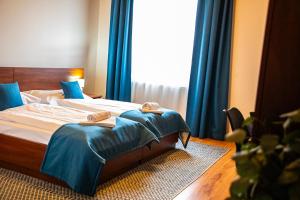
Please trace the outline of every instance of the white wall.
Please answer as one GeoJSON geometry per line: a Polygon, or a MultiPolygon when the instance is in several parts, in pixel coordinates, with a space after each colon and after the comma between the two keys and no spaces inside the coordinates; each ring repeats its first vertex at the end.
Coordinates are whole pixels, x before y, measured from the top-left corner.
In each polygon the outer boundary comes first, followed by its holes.
{"type": "Polygon", "coordinates": [[[233,30],[233,41],[231,65],[230,89],[229,102],[230,107],[238,107],[242,112],[244,116],[249,116],[249,112],[254,111],[255,107],[256,97],[258,82],[264,38],[266,20],[269,0],[235,0],[235,8],[233,30]]]}
{"type": "Polygon", "coordinates": [[[41,67],[75,67],[83,66],[85,62],[87,53],[88,10],[89,0],[0,0],[0,66],[5,67],[16,66],[20,67],[27,66],[32,67],[36,66],[41,67]]]}

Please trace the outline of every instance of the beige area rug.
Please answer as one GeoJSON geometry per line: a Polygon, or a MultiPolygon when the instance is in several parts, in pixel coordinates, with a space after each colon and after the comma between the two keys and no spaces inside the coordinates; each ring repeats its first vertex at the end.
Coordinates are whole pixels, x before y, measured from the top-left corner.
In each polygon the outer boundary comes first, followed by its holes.
{"type": "Polygon", "coordinates": [[[184,149],[181,144],[177,143],[177,149],[168,152],[135,168],[128,172],[110,181],[99,187],[97,194],[93,197],[78,194],[67,188],[62,187],[46,182],[12,171],[0,168],[0,200],[21,200],[25,199],[32,200],[36,199],[40,200],[45,199],[49,200],[66,199],[94,200],[115,199],[156,200],[165,200],[172,199],[200,176],[229,150],[227,148],[217,147],[198,143],[190,142],[187,149],[184,149]]]}

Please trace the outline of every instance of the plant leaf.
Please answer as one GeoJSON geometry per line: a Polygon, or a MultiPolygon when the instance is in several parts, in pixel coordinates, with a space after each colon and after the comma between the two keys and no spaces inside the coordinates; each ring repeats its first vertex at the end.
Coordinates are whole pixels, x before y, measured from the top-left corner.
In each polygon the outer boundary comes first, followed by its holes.
{"type": "Polygon", "coordinates": [[[260,144],[263,150],[263,151],[268,152],[274,151],[275,148],[278,143],[278,138],[279,140],[278,136],[274,135],[263,135],[260,141],[261,142],[260,144]]]}
{"type": "Polygon", "coordinates": [[[237,167],[237,172],[241,177],[250,179],[255,180],[257,180],[259,176],[259,173],[261,168],[258,162],[254,159],[247,159],[249,160],[244,160],[240,162],[238,160],[237,162],[236,169],[237,167]]]}
{"type": "Polygon", "coordinates": [[[300,158],[292,162],[284,168],[286,169],[284,170],[290,170],[299,169],[300,167],[300,158]]]}
{"type": "Polygon", "coordinates": [[[241,152],[237,152],[233,155],[232,159],[236,161],[236,162],[240,162],[244,160],[247,161],[249,156],[250,155],[248,151],[239,151],[241,152]]]}
{"type": "Polygon", "coordinates": [[[281,184],[290,184],[295,182],[298,181],[299,175],[299,174],[293,171],[290,171],[284,170],[281,174],[278,179],[278,182],[281,184]]]}
{"type": "Polygon", "coordinates": [[[293,123],[293,120],[290,118],[289,118],[283,123],[283,127],[285,130],[289,128],[288,127],[293,123]]]}
{"type": "Polygon", "coordinates": [[[285,135],[284,142],[288,144],[295,142],[296,139],[299,138],[300,138],[300,130],[295,130],[285,135]]]}
{"type": "Polygon", "coordinates": [[[300,122],[300,109],[298,109],[287,113],[285,113],[279,116],[282,118],[291,118],[293,121],[300,122]]]}
{"type": "Polygon", "coordinates": [[[283,127],[286,131],[291,125],[291,124],[296,123],[300,123],[300,109],[287,113],[283,114],[279,117],[286,118],[287,116],[287,118],[283,125],[283,127]]]}
{"type": "Polygon", "coordinates": [[[253,124],[254,118],[250,116],[250,117],[247,118],[243,121],[242,126],[242,127],[246,127],[253,124]]]}
{"type": "Polygon", "coordinates": [[[234,142],[236,143],[240,143],[240,144],[244,142],[245,139],[247,134],[245,130],[243,129],[236,129],[236,130],[230,133],[227,133],[225,136],[226,141],[234,142]]]}
{"type": "Polygon", "coordinates": [[[247,179],[241,178],[237,178],[239,179],[234,180],[231,185],[230,188],[230,192],[232,197],[237,197],[242,199],[247,197],[247,193],[248,189],[250,186],[249,180],[247,179]]]}

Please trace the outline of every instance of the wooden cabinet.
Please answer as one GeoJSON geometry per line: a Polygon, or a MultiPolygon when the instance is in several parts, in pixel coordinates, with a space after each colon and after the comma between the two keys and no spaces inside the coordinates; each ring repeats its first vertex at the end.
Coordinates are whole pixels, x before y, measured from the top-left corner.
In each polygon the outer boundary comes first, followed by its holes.
{"type": "Polygon", "coordinates": [[[299,108],[300,108],[300,0],[270,0],[263,51],[257,96],[255,114],[261,119],[273,119],[280,114],[299,108]]]}

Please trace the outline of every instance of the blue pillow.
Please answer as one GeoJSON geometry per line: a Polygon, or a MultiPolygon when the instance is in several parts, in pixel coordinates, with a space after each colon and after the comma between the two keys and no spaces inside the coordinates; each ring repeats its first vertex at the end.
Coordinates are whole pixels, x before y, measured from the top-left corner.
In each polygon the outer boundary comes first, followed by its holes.
{"type": "Polygon", "coordinates": [[[17,83],[4,84],[0,84],[0,111],[2,111],[6,109],[15,107],[24,105],[23,104],[23,103],[20,92],[18,83],[16,82],[17,83]]]}
{"type": "Polygon", "coordinates": [[[64,97],[67,99],[84,99],[84,97],[82,91],[79,86],[78,81],[70,82],[65,82],[61,81],[60,83],[61,87],[62,88],[64,93],[64,97]]]}

